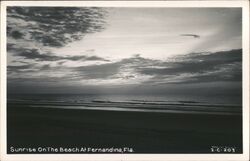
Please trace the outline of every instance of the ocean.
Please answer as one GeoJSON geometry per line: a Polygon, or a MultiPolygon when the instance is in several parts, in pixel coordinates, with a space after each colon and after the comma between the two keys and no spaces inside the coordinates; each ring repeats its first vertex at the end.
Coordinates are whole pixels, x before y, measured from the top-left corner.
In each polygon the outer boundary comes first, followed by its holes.
{"type": "Polygon", "coordinates": [[[199,114],[236,115],[242,115],[242,101],[240,97],[230,96],[211,96],[177,95],[130,95],[126,94],[122,95],[84,94],[8,94],[7,99],[8,107],[11,108],[11,105],[19,106],[17,105],[35,108],[52,108],[75,109],[94,110],[117,111],[129,111],[146,112],[179,113],[195,113],[199,114]]]}

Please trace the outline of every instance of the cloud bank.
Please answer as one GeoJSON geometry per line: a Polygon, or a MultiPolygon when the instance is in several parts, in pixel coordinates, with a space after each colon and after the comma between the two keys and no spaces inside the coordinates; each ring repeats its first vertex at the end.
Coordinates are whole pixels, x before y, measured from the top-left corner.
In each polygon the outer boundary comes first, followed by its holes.
{"type": "MultiPolygon", "coordinates": [[[[59,64],[55,66],[35,64],[29,64],[14,66],[8,66],[8,71],[11,73],[9,78],[17,76],[21,79],[22,74],[26,79],[28,73],[31,81],[32,81],[32,75],[36,75],[36,72],[45,73],[44,78],[51,78],[57,72],[61,72],[61,77],[66,77],[70,75],[70,79],[73,80],[83,82],[86,80],[93,80],[102,82],[106,81],[109,85],[110,80],[117,81],[118,85],[124,79],[133,84],[141,83],[157,85],[157,84],[180,83],[194,83],[228,81],[242,81],[242,49],[237,50],[234,50],[211,53],[193,53],[182,56],[175,57],[172,59],[164,61],[143,58],[138,55],[115,62],[108,62],[103,64],[73,67],[66,67],[59,64]],[[143,80],[139,78],[148,78],[143,80]]],[[[86,57],[74,58],[76,57],[61,58],[50,56],[40,57],[35,54],[28,59],[41,59],[45,60],[47,59],[51,60],[64,59],[72,60],[77,59],[86,59],[86,57]]]]}

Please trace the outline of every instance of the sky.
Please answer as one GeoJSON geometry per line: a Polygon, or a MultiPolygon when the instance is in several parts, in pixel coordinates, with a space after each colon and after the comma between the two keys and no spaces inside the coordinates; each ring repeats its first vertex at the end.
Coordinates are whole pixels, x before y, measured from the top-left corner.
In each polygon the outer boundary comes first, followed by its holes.
{"type": "Polygon", "coordinates": [[[202,93],[214,88],[219,92],[229,94],[240,93],[242,84],[242,17],[240,8],[111,8],[99,8],[41,7],[7,7],[7,29],[8,91],[12,92],[45,93],[131,93],[181,93],[198,89],[202,93]]]}

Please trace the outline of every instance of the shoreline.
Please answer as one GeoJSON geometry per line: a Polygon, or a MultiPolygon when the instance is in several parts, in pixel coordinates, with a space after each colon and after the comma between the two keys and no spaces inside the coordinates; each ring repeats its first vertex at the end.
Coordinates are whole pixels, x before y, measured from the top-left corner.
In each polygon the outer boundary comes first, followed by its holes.
{"type": "MultiPolygon", "coordinates": [[[[199,109],[195,109],[189,110],[191,109],[186,109],[184,108],[195,106],[197,105],[171,104],[161,104],[167,106],[168,105],[167,108],[159,107],[155,106],[151,107],[143,107],[143,104],[140,104],[140,107],[134,106],[126,107],[128,106],[108,105],[107,104],[97,105],[81,104],[72,104],[74,103],[68,104],[59,104],[51,103],[53,104],[45,103],[36,103],[28,104],[16,103],[18,104],[12,103],[8,103],[8,105],[21,106],[26,106],[30,108],[34,108],[53,109],[58,109],[79,110],[92,110],[107,111],[111,111],[137,112],[141,112],[162,113],[172,113],[189,114],[210,115],[238,115],[238,116],[242,115],[242,111],[240,106],[236,106],[230,107],[229,105],[230,108],[234,108],[234,111],[229,111],[211,110],[210,111],[199,109]]],[[[209,105],[203,106],[205,105],[199,105],[198,106],[202,107],[210,107],[209,105]]],[[[222,108],[219,106],[211,105],[211,107],[218,107],[222,108]]],[[[223,107],[227,107],[228,108],[227,106],[223,105],[223,107]]]]}

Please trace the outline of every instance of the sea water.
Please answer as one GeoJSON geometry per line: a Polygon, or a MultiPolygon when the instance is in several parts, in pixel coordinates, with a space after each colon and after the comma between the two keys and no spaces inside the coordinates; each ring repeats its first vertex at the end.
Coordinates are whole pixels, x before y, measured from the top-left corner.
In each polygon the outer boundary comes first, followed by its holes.
{"type": "Polygon", "coordinates": [[[50,108],[79,109],[90,110],[123,111],[151,112],[188,113],[196,113],[203,114],[201,113],[212,114],[229,114],[240,115],[242,112],[242,101],[240,96],[223,96],[219,95],[215,96],[209,96],[204,97],[196,95],[142,95],[128,95],[130,94],[123,95],[115,94],[111,95],[97,94],[9,94],[7,97],[8,108],[11,108],[12,105],[17,106],[37,108],[50,108]]]}

